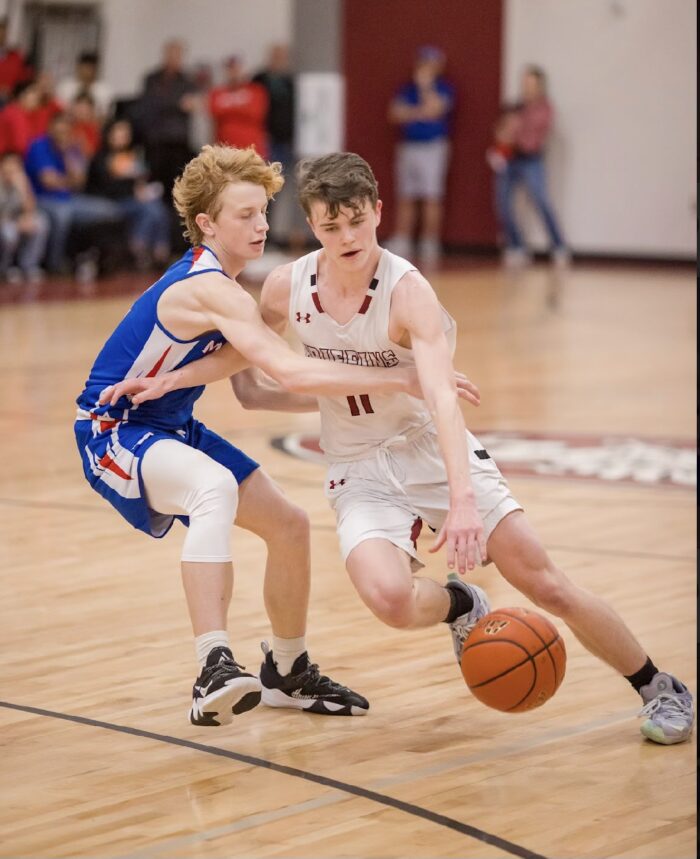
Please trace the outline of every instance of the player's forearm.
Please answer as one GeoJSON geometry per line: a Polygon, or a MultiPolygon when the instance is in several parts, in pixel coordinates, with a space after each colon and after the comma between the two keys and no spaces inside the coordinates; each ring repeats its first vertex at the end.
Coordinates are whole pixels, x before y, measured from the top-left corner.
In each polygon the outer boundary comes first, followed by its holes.
{"type": "Polygon", "coordinates": [[[231,377],[232,388],[238,400],[245,409],[258,410],[266,410],[297,413],[318,411],[318,401],[315,396],[293,393],[282,388],[279,384],[256,368],[250,368],[231,377]]]}
{"type": "Polygon", "coordinates": [[[187,365],[165,375],[170,376],[171,390],[201,386],[227,378],[249,366],[249,362],[227,343],[221,349],[187,365]]]}
{"type": "Polygon", "coordinates": [[[474,495],[470,476],[469,456],[464,423],[457,396],[450,390],[431,395],[428,405],[437,431],[438,441],[446,468],[451,505],[472,500],[474,495]]]}
{"type": "Polygon", "coordinates": [[[318,396],[342,396],[355,393],[410,393],[414,374],[410,371],[397,368],[368,368],[317,359],[298,356],[298,360],[289,363],[278,372],[271,373],[284,389],[297,394],[306,394],[318,396]]]}

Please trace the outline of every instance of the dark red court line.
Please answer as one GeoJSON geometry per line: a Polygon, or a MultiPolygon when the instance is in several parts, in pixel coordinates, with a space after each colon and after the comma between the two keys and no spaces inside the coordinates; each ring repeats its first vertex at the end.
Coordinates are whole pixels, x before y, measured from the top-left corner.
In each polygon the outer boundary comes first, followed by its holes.
{"type": "Polygon", "coordinates": [[[13,710],[117,732],[182,747],[247,764],[314,783],[368,800],[426,820],[500,849],[509,854],[524,859],[547,859],[542,855],[507,840],[455,819],[365,788],[256,757],[167,735],[159,734],[139,729],[33,707],[0,701],[0,707],[13,710]]]}

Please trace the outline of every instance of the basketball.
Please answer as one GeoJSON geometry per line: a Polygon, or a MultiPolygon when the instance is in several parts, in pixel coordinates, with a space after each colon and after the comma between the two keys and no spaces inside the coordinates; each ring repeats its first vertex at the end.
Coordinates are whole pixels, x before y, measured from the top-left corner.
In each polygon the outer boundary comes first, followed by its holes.
{"type": "Polygon", "coordinates": [[[495,610],[480,619],[470,634],[463,651],[461,662],[462,673],[469,688],[477,699],[488,706],[504,712],[522,712],[539,707],[552,697],[562,682],[565,673],[566,657],[565,645],[556,628],[547,618],[531,610],[517,607],[495,610]]]}

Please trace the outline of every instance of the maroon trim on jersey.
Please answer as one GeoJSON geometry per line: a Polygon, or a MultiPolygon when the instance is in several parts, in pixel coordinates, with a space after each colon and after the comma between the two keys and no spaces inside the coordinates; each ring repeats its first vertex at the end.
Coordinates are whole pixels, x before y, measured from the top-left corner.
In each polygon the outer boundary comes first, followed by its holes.
{"type": "Polygon", "coordinates": [[[369,290],[358,312],[360,314],[365,314],[369,308],[374,292],[378,285],[378,279],[373,278],[369,286],[369,290]]]}
{"type": "Polygon", "coordinates": [[[418,517],[413,522],[410,534],[410,539],[413,544],[415,550],[417,548],[417,540],[421,532],[423,524],[422,518],[418,517]]]}
{"type": "Polygon", "coordinates": [[[319,295],[316,287],[317,281],[317,277],[315,273],[310,274],[310,285],[312,289],[311,294],[312,299],[316,310],[320,313],[324,313],[324,310],[321,304],[319,295]]]}

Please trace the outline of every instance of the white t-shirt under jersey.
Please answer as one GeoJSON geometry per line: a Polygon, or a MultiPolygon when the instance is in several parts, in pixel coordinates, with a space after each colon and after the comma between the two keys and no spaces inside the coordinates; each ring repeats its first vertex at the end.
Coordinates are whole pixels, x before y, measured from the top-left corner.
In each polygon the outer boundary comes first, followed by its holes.
{"type": "MultiPolygon", "coordinates": [[[[383,249],[381,257],[362,304],[357,313],[344,325],[340,325],[324,311],[317,289],[318,250],[299,258],[293,266],[289,310],[289,319],[308,356],[362,366],[396,368],[415,367],[413,351],[389,340],[389,321],[392,292],[399,280],[415,267],[410,262],[383,249]]],[[[321,447],[329,461],[360,459],[372,456],[378,447],[393,437],[416,433],[430,424],[431,418],[424,401],[403,393],[369,394],[359,391],[353,395],[338,397],[318,396],[321,418],[321,447]]],[[[450,347],[454,351],[456,336],[456,323],[443,307],[443,325],[450,347]]]]}

